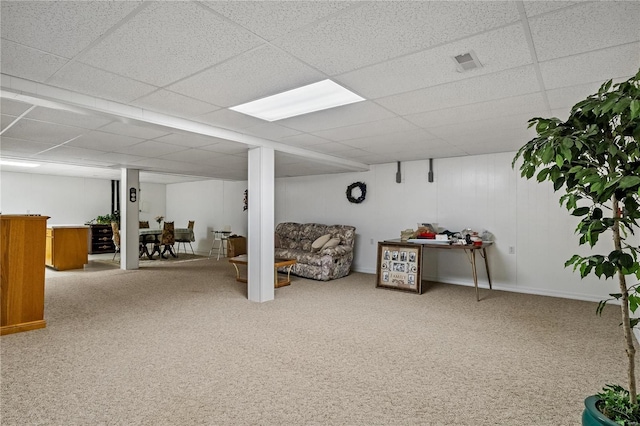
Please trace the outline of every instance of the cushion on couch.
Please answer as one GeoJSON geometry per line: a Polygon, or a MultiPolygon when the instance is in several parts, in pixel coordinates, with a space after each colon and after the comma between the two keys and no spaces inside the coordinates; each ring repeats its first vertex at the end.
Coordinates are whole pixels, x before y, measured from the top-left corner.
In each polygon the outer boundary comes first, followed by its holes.
{"type": "Polygon", "coordinates": [[[340,239],[338,238],[331,238],[326,242],[320,250],[321,251],[322,251],[328,248],[332,248],[338,246],[340,243],[340,239]]]}
{"type": "Polygon", "coordinates": [[[331,238],[331,234],[326,234],[319,237],[312,243],[311,247],[311,251],[313,252],[317,252],[321,250],[328,242],[331,238]]]}

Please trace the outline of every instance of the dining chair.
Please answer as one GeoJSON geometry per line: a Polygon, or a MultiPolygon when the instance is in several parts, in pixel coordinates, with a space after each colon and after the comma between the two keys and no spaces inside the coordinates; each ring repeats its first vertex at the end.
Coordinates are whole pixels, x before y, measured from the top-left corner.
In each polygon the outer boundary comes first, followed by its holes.
{"type": "Polygon", "coordinates": [[[177,243],[176,254],[179,254],[180,244],[182,243],[185,254],[186,252],[186,242],[191,246],[192,254],[195,254],[191,242],[195,240],[193,228],[194,228],[194,221],[189,221],[187,227],[190,231],[187,237],[185,234],[177,234],[180,236],[176,236],[175,242],[177,243]]]}
{"type": "Polygon", "coordinates": [[[112,232],[112,240],[114,244],[115,248],[114,254],[112,260],[112,261],[115,260],[116,254],[120,254],[120,246],[121,242],[120,237],[119,226],[117,222],[111,222],[112,232]]]}
{"type": "Polygon", "coordinates": [[[173,257],[177,257],[173,250],[173,245],[175,244],[174,227],[174,222],[164,222],[164,226],[160,242],[160,245],[164,247],[161,253],[161,258],[167,258],[163,255],[168,251],[173,257]]]}

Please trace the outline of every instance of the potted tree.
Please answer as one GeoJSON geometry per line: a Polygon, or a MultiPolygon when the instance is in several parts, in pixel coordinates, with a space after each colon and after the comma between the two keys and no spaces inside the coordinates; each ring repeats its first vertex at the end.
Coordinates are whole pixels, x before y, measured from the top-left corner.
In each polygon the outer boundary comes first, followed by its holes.
{"type": "Polygon", "coordinates": [[[628,362],[628,390],[618,385],[605,386],[601,392],[586,399],[582,425],[640,425],[640,407],[637,393],[635,371],[635,349],[632,332],[639,320],[631,317],[640,303],[638,284],[628,284],[628,278],[640,278],[639,248],[627,239],[635,231],[640,217],[640,71],[627,81],[613,85],[611,80],[604,83],[597,93],[574,105],[566,122],[555,118],[531,118],[529,127],[535,126],[537,135],[517,152],[512,164],[514,168],[519,160],[521,176],[527,179],[536,178],[538,182],[551,181],[555,191],[564,190],[559,202],[574,216],[581,218],[576,229],[580,245],[588,244],[594,253],[599,237],[604,234],[612,236],[613,248],[604,248],[602,241],[596,249],[603,248],[602,253],[584,256],[575,255],[565,262],[565,267],[572,266],[574,271],[579,271],[581,278],[593,274],[605,279],[617,277],[620,293],[611,294],[611,298],[600,302],[595,312],[600,313],[608,301],[618,300],[621,306],[622,330],[628,362]]]}

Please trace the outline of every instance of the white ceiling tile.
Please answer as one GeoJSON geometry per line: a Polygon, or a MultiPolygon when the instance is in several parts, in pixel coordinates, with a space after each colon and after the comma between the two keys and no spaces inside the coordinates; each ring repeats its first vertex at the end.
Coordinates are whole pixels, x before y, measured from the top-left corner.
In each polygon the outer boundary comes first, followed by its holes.
{"type": "Polygon", "coordinates": [[[351,6],[358,2],[338,1],[294,1],[235,2],[215,1],[206,1],[205,4],[212,9],[267,40],[271,40],[292,32],[326,16],[351,6]]]}
{"type": "Polygon", "coordinates": [[[519,23],[451,43],[385,62],[336,77],[337,82],[343,82],[351,89],[368,99],[374,99],[389,95],[474,77],[533,63],[522,25],[519,23]],[[484,67],[464,73],[457,72],[454,56],[468,53],[473,50],[484,67]]]}
{"type": "Polygon", "coordinates": [[[140,161],[144,159],[144,157],[133,155],[120,153],[108,152],[103,154],[100,158],[106,163],[110,163],[120,165],[126,165],[133,164],[140,161]]]}
{"type": "Polygon", "coordinates": [[[270,122],[266,122],[263,124],[243,129],[242,132],[251,135],[272,140],[278,140],[278,139],[294,135],[300,133],[299,131],[289,128],[270,122]]]}
{"type": "Polygon", "coordinates": [[[483,135],[474,137],[462,136],[450,137],[450,143],[454,144],[460,149],[471,155],[477,155],[483,153],[490,153],[516,151],[519,149],[535,136],[535,129],[523,128],[521,129],[506,129],[494,135],[483,135]]]}
{"type": "Polygon", "coordinates": [[[640,67],[640,42],[610,48],[540,63],[540,70],[547,90],[593,82],[601,83],[612,78],[622,78],[634,76],[640,67]]]}
{"type": "Polygon", "coordinates": [[[112,26],[124,18],[143,2],[136,1],[116,2],[90,1],[77,1],[73,2],[59,1],[1,1],[1,33],[3,38],[44,51],[71,58],[102,35],[112,26]]]}
{"type": "Polygon", "coordinates": [[[499,99],[491,101],[471,104],[450,108],[437,110],[404,116],[404,118],[414,123],[419,126],[427,129],[447,125],[452,125],[467,121],[475,121],[497,117],[507,117],[511,115],[541,110],[545,107],[544,99],[541,93],[537,92],[520,96],[499,99]]]}
{"type": "Polygon", "coordinates": [[[354,148],[340,143],[334,142],[328,142],[326,143],[320,144],[307,147],[306,148],[312,151],[330,154],[338,154],[345,151],[350,151],[354,148]]]}
{"type": "Polygon", "coordinates": [[[127,148],[142,142],[142,139],[121,135],[99,131],[88,131],[78,138],[68,143],[69,146],[73,146],[93,149],[106,152],[118,149],[127,148]]]}
{"type": "Polygon", "coordinates": [[[207,164],[213,167],[234,168],[239,168],[243,170],[247,170],[248,166],[247,159],[240,156],[230,155],[224,155],[220,156],[215,156],[211,158],[207,161],[207,164]]]}
{"type": "Polygon", "coordinates": [[[79,63],[74,63],[63,69],[50,79],[50,84],[77,92],[97,97],[114,101],[127,103],[131,101],[154,91],[156,87],[127,78],[89,66],[79,63]]]}
{"type": "Polygon", "coordinates": [[[248,151],[248,146],[244,144],[232,142],[224,142],[224,141],[215,144],[201,147],[201,149],[213,151],[219,153],[228,154],[232,154],[237,157],[241,157],[246,158],[248,151]]]}
{"type": "Polygon", "coordinates": [[[2,97],[4,98],[0,98],[0,113],[15,116],[19,116],[33,105],[11,99],[2,97]]]}
{"type": "Polygon", "coordinates": [[[525,10],[527,16],[530,17],[553,11],[579,3],[574,1],[549,1],[534,0],[530,1],[523,1],[525,10]]]}
{"type": "Polygon", "coordinates": [[[77,127],[85,129],[96,129],[109,123],[112,121],[111,119],[95,115],[86,114],[82,114],[65,110],[54,109],[42,107],[37,107],[28,113],[25,118],[77,127]]]}
{"type": "Polygon", "coordinates": [[[338,74],[446,42],[462,38],[514,22],[519,18],[515,3],[505,2],[378,2],[364,3],[361,7],[350,9],[331,18],[273,42],[329,75],[338,74]]]}
{"type": "Polygon", "coordinates": [[[135,79],[159,86],[164,86],[245,51],[260,44],[260,40],[252,34],[217,17],[210,9],[192,2],[154,2],[103,40],[80,59],[84,62],[135,79]]]}
{"type": "Polygon", "coordinates": [[[388,119],[382,120],[370,123],[365,123],[321,131],[315,133],[317,136],[334,141],[345,141],[351,139],[363,138],[375,136],[408,131],[417,129],[415,125],[399,117],[396,117],[388,119]]]}
{"type": "Polygon", "coordinates": [[[305,133],[295,135],[291,136],[280,139],[279,142],[288,145],[302,147],[321,144],[329,142],[328,140],[311,134],[305,133]]]}
{"type": "Polygon", "coordinates": [[[127,136],[139,139],[152,139],[171,134],[163,128],[159,128],[151,125],[147,126],[141,126],[115,121],[100,128],[99,131],[127,136]]]}
{"type": "Polygon", "coordinates": [[[2,135],[6,137],[13,137],[37,142],[56,143],[63,143],[87,131],[87,130],[74,127],[61,125],[26,119],[22,118],[5,132],[2,135]]]}
{"type": "Polygon", "coordinates": [[[565,87],[546,91],[550,106],[553,109],[563,109],[568,112],[576,103],[597,92],[602,82],[593,82],[569,87],[565,87]]]}
{"type": "Polygon", "coordinates": [[[472,122],[466,121],[456,124],[430,128],[429,132],[442,139],[451,141],[455,138],[466,137],[473,140],[480,135],[485,135],[493,133],[496,137],[500,137],[502,133],[513,129],[518,130],[527,129],[529,120],[534,117],[543,117],[548,115],[545,108],[544,110],[534,111],[528,113],[516,115],[512,115],[507,118],[500,116],[494,117],[472,122]]]}
{"type": "Polygon", "coordinates": [[[219,106],[173,92],[161,89],[157,91],[137,99],[130,104],[158,112],[180,117],[190,118],[214,111],[220,109],[219,106]]]}
{"type": "Polygon", "coordinates": [[[1,42],[0,56],[2,65],[2,72],[9,75],[19,76],[26,79],[41,82],[45,81],[69,61],[67,59],[47,53],[3,39],[1,42]]]}
{"type": "Polygon", "coordinates": [[[375,146],[392,146],[397,143],[413,143],[420,144],[434,139],[436,137],[421,129],[416,130],[380,135],[378,135],[344,141],[344,144],[356,148],[367,150],[368,147],[375,146]]]}
{"type": "Polygon", "coordinates": [[[525,66],[504,71],[419,90],[403,94],[395,95],[379,99],[375,102],[401,115],[453,107],[473,103],[482,102],[536,92],[540,89],[533,66],[525,66]]]}
{"type": "Polygon", "coordinates": [[[529,20],[533,40],[539,61],[545,61],[636,41],[640,40],[640,33],[638,29],[640,21],[640,2],[634,1],[604,1],[592,3],[584,3],[535,18],[529,20]]]}
{"type": "Polygon", "coordinates": [[[159,157],[184,150],[186,148],[174,145],[150,140],[148,140],[131,146],[123,147],[114,147],[111,151],[134,155],[159,157]]]}
{"type": "Polygon", "coordinates": [[[157,141],[171,144],[184,147],[193,147],[191,148],[201,147],[218,143],[223,140],[209,136],[186,133],[173,133],[160,137],[156,138],[157,141]]]}
{"type": "Polygon", "coordinates": [[[198,117],[195,117],[194,120],[220,127],[233,130],[237,130],[262,124],[264,121],[247,115],[230,110],[225,108],[226,109],[221,109],[211,113],[204,114],[198,117]]]}
{"type": "Polygon", "coordinates": [[[324,79],[324,75],[280,50],[270,46],[265,46],[253,50],[181,81],[168,87],[170,90],[215,104],[226,107],[233,106],[313,83],[324,79]],[[241,85],[231,85],[227,83],[234,80],[242,81],[241,85]]]}
{"type": "Polygon", "coordinates": [[[48,150],[40,153],[33,157],[35,159],[64,160],[64,159],[83,160],[93,160],[97,163],[101,163],[99,160],[95,161],[104,153],[99,151],[77,147],[66,145],[60,145],[48,150]]]}
{"type": "Polygon", "coordinates": [[[31,155],[49,149],[57,145],[54,143],[36,142],[12,138],[2,135],[0,138],[0,151],[3,157],[10,154],[8,153],[31,155]]]}
{"type": "Polygon", "coordinates": [[[290,118],[278,121],[283,125],[304,132],[312,132],[379,120],[393,117],[394,114],[372,102],[365,101],[311,113],[300,116],[290,118]]]}
{"type": "Polygon", "coordinates": [[[207,163],[213,159],[224,155],[225,154],[216,153],[211,151],[199,149],[192,149],[194,148],[172,153],[162,157],[172,159],[178,161],[190,162],[197,163],[207,163]]]}
{"type": "Polygon", "coordinates": [[[16,117],[3,114],[0,117],[0,129],[3,130],[17,119],[16,117]]]}

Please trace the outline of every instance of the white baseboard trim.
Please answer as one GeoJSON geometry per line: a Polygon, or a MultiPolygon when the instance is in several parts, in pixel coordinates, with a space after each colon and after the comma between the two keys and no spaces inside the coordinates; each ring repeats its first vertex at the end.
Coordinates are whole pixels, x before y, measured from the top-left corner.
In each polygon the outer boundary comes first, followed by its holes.
{"type": "MultiPolygon", "coordinates": [[[[597,296],[593,296],[576,293],[557,291],[527,287],[516,287],[494,283],[492,286],[494,290],[520,293],[544,296],[554,297],[593,302],[597,303],[604,298],[597,296]]],[[[423,279],[428,280],[441,282],[447,284],[469,286],[473,287],[473,282],[470,280],[450,280],[442,281],[437,277],[423,277],[423,279]]],[[[355,272],[370,274],[374,276],[372,279],[372,284],[375,285],[375,280],[376,270],[362,269],[352,270],[355,272]]],[[[479,283],[479,289],[489,289],[487,281],[485,281],[479,283]]],[[[615,300],[608,303],[612,304],[618,304],[615,300]]],[[[640,330],[637,335],[640,336],[640,330]]]]}

